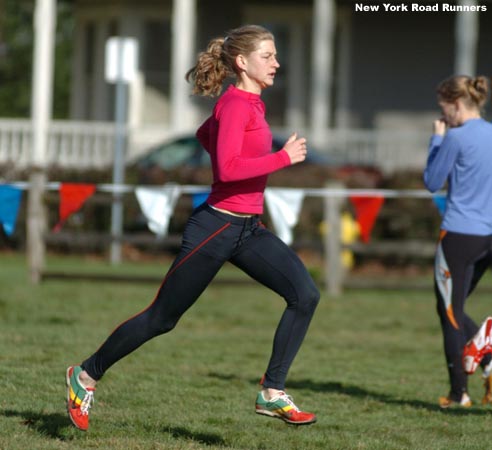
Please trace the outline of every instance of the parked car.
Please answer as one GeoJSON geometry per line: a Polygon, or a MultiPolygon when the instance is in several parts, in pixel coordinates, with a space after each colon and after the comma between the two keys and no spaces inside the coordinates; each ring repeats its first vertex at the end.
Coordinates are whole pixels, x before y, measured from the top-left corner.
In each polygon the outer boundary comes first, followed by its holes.
{"type": "MultiPolygon", "coordinates": [[[[152,185],[173,182],[183,184],[209,184],[211,180],[210,157],[193,134],[187,134],[158,144],[148,149],[129,166],[129,170],[135,177],[133,181],[142,185],[152,185]]],[[[292,166],[270,175],[269,185],[316,187],[323,187],[329,179],[340,179],[349,185],[353,185],[350,179],[355,177],[357,181],[355,187],[375,187],[381,178],[380,171],[370,167],[349,166],[341,164],[308,144],[308,151],[306,159],[303,163],[292,166]]],[[[273,135],[272,152],[282,150],[287,138],[280,135],[273,135]]]]}
{"type": "MultiPolygon", "coordinates": [[[[163,142],[155,146],[144,152],[144,156],[137,159],[136,163],[141,168],[148,168],[157,166],[164,170],[169,170],[184,165],[192,167],[210,166],[210,160],[207,152],[203,148],[195,136],[190,134],[163,142]]],[[[313,149],[309,149],[306,162],[316,164],[329,165],[335,164],[328,156],[324,155],[313,149]]],[[[287,139],[277,136],[273,136],[272,145],[272,151],[275,152],[281,150],[287,139]]]]}

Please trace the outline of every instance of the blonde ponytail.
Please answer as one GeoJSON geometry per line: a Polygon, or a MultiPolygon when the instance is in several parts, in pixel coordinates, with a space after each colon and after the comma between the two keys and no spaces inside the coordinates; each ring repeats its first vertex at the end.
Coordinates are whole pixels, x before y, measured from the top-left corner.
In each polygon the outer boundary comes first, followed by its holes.
{"type": "Polygon", "coordinates": [[[266,29],[260,26],[254,25],[246,25],[229,31],[225,37],[218,37],[211,40],[208,45],[206,50],[198,54],[197,64],[186,73],[186,80],[193,83],[193,93],[198,95],[209,96],[216,96],[220,94],[224,80],[228,77],[240,74],[236,62],[236,58],[239,54],[246,56],[258,48],[259,43],[264,40],[274,40],[273,35],[266,29]]]}

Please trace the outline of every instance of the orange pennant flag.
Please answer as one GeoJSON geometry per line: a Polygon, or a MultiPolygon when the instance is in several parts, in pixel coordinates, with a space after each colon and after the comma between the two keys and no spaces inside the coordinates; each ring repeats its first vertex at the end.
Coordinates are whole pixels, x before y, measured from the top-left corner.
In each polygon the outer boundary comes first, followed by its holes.
{"type": "Polygon", "coordinates": [[[384,202],[384,197],[378,196],[373,197],[355,196],[351,196],[350,199],[355,209],[356,219],[360,228],[360,237],[363,242],[368,243],[370,240],[371,233],[380,210],[384,202]]]}
{"type": "Polygon", "coordinates": [[[61,183],[59,191],[60,195],[59,216],[59,221],[54,228],[54,231],[59,231],[64,223],[68,218],[72,214],[80,209],[87,199],[91,197],[96,192],[96,186],[92,184],[72,183],[61,183]]]}

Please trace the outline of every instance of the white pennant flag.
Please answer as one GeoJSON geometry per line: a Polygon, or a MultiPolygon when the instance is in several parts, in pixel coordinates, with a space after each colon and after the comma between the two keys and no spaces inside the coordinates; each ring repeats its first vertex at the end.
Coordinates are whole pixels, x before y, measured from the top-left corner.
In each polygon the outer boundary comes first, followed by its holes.
{"type": "Polygon", "coordinates": [[[304,191],[299,189],[266,188],[265,193],[265,199],[273,225],[277,234],[287,245],[291,245],[293,241],[293,235],[292,230],[298,222],[299,215],[304,197],[304,191]]]}
{"type": "Polygon", "coordinates": [[[158,236],[162,237],[167,235],[170,218],[174,210],[175,205],[180,194],[180,188],[176,185],[171,185],[158,188],[137,187],[135,193],[142,211],[148,222],[148,228],[158,236]]]}

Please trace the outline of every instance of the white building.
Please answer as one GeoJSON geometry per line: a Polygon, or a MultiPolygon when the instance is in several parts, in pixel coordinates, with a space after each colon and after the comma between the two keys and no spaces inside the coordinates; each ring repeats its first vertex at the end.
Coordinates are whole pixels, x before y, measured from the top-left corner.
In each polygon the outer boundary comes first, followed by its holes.
{"type": "Polygon", "coordinates": [[[194,129],[210,110],[210,102],[190,97],[184,74],[193,63],[197,52],[203,49],[210,38],[245,23],[261,24],[274,31],[281,68],[274,87],[264,93],[270,124],[288,130],[303,130],[322,143],[328,128],[386,129],[417,130],[428,126],[429,117],[436,114],[434,90],[438,81],[455,72],[492,74],[492,60],[489,55],[492,47],[492,27],[486,26],[492,18],[492,2],[467,0],[447,3],[449,9],[471,5],[487,11],[458,13],[445,11],[444,2],[419,1],[418,6],[428,11],[412,12],[410,3],[406,3],[409,10],[385,11],[382,2],[358,2],[351,0],[235,0],[75,0],[76,25],[71,117],[75,120],[113,120],[114,88],[104,81],[104,45],[109,36],[131,36],[138,40],[140,48],[139,76],[130,87],[129,123],[137,132],[136,142],[146,146],[146,141],[184,129],[194,129]],[[378,5],[378,12],[363,11],[366,5],[378,5]]]}
{"type": "MultiPolygon", "coordinates": [[[[410,165],[421,167],[425,158],[427,139],[431,121],[438,113],[435,101],[435,86],[442,79],[454,73],[492,74],[490,51],[492,47],[492,0],[467,0],[399,2],[330,0],[73,0],[75,19],[74,45],[70,124],[60,123],[51,127],[50,159],[69,161],[67,141],[74,147],[72,161],[79,166],[86,153],[88,163],[107,161],[111,156],[112,122],[115,116],[115,86],[106,81],[104,76],[106,40],[114,36],[135,38],[139,45],[138,75],[129,87],[129,157],[135,156],[156,142],[183,132],[193,132],[210,111],[213,100],[193,97],[183,75],[193,64],[198,51],[204,49],[209,39],[245,23],[258,23],[274,32],[281,68],[272,87],[264,92],[268,122],[286,135],[294,130],[304,134],[322,150],[340,155],[349,162],[364,162],[378,164],[389,170],[410,165]],[[413,3],[424,11],[411,11],[413,3]],[[462,12],[467,9],[481,9],[477,12],[462,12]],[[385,4],[398,11],[386,11],[385,4]],[[91,145],[89,137],[98,144],[91,145]]],[[[5,143],[14,142],[20,148],[28,149],[31,144],[20,139],[1,138],[4,132],[13,130],[11,122],[0,125],[0,163],[7,154],[16,154],[5,143]]],[[[19,130],[27,136],[29,124],[24,124],[19,130]]],[[[16,162],[29,160],[26,152],[16,162]]]]}

